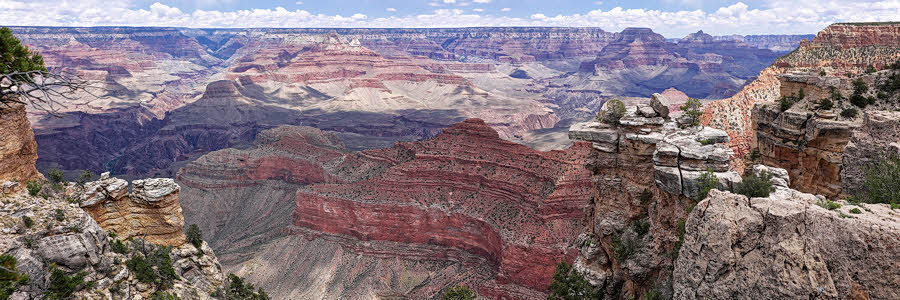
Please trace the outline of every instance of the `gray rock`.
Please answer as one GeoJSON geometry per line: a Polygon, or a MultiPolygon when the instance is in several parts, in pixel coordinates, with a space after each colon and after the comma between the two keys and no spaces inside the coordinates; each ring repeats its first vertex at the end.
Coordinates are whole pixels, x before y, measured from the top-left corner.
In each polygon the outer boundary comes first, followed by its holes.
{"type": "Polygon", "coordinates": [[[682,184],[681,171],[676,167],[654,166],[654,177],[657,187],[673,195],[677,195],[682,193],[682,184]]]}
{"type": "Polygon", "coordinates": [[[160,200],[164,197],[180,191],[180,186],[175,183],[174,179],[168,178],[151,178],[153,179],[139,180],[132,181],[133,189],[131,196],[132,199],[148,202],[155,202],[160,200]]]}
{"type": "Polygon", "coordinates": [[[657,116],[658,115],[656,111],[652,107],[643,105],[640,105],[636,108],[638,108],[638,114],[641,116],[648,118],[652,118],[657,116]]]}
{"type": "Polygon", "coordinates": [[[661,98],[665,97],[658,93],[654,93],[651,97],[650,105],[660,117],[667,118],[669,115],[669,110],[667,104],[664,104],[661,99],[661,98]]]}

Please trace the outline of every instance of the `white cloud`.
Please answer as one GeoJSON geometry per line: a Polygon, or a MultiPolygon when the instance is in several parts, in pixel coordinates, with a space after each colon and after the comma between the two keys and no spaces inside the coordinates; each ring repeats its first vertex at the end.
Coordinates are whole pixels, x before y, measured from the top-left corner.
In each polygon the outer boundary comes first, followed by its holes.
{"type": "Polygon", "coordinates": [[[492,0],[473,0],[474,3],[477,3],[484,4],[492,2],[492,0]]]}
{"type": "Polygon", "coordinates": [[[506,12],[508,12],[512,10],[511,8],[502,8],[501,11],[506,12]]]}
{"type": "Polygon", "coordinates": [[[433,2],[428,3],[429,6],[431,6],[435,7],[440,5],[440,4],[433,2]]]}
{"type": "Polygon", "coordinates": [[[450,4],[456,3],[456,0],[442,0],[443,3],[450,4]]]}
{"type": "Polygon", "coordinates": [[[302,5],[305,3],[302,1],[298,1],[294,4],[298,5],[302,5]]]}
{"type": "Polygon", "coordinates": [[[395,12],[398,10],[395,8],[386,8],[385,10],[389,12],[395,12]]]}
{"type": "Polygon", "coordinates": [[[594,4],[597,5],[602,5],[603,3],[603,1],[595,1],[594,4]]]}
{"type": "Polygon", "coordinates": [[[476,9],[472,9],[472,11],[477,12],[482,12],[485,10],[480,8],[474,8],[476,9]]]}
{"type": "MultiPolygon", "coordinates": [[[[814,33],[834,22],[867,21],[895,21],[900,13],[900,0],[875,0],[861,1],[839,0],[809,0],[803,3],[775,0],[765,0],[761,6],[751,6],[741,1],[708,10],[689,10],[673,11],[615,8],[608,10],[597,9],[574,14],[550,16],[537,12],[526,17],[517,17],[506,15],[481,15],[479,10],[439,9],[431,13],[373,18],[361,13],[355,13],[349,17],[321,14],[300,9],[290,10],[280,7],[268,9],[220,10],[199,9],[191,11],[157,2],[141,7],[135,7],[134,0],[88,0],[68,1],[46,0],[0,0],[0,11],[3,11],[2,25],[43,26],[115,26],[236,27],[455,27],[478,26],[551,26],[598,27],[608,31],[619,31],[626,27],[649,27],[669,37],[679,37],[701,29],[712,34],[759,34],[814,33]]],[[[439,5],[447,0],[428,2],[439,5]]],[[[502,12],[512,11],[503,7],[502,12]]]]}

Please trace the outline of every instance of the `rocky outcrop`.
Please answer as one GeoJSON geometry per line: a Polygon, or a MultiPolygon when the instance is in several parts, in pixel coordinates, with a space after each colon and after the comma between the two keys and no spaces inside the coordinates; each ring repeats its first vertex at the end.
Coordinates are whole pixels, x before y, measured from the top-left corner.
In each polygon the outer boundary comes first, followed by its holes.
{"type": "Polygon", "coordinates": [[[704,127],[681,129],[671,118],[658,116],[666,113],[668,107],[657,104],[652,106],[629,106],[617,125],[595,122],[574,124],[569,131],[570,138],[591,142],[593,150],[586,166],[593,173],[591,203],[585,209],[585,227],[578,241],[581,246],[575,266],[593,285],[602,289],[607,296],[617,298],[639,298],[653,289],[669,295],[664,283],[671,280],[671,274],[665,270],[673,266],[672,253],[678,240],[677,223],[685,218],[687,209],[692,206],[699,191],[699,180],[703,172],[711,171],[719,181],[718,188],[729,189],[741,178],[729,165],[732,152],[726,145],[728,137],[723,131],[704,127]]]}
{"type": "Polygon", "coordinates": [[[866,176],[867,169],[875,163],[883,159],[883,154],[890,153],[900,154],[900,112],[872,111],[864,115],[861,125],[853,131],[846,146],[844,147],[841,159],[842,166],[839,178],[843,193],[852,195],[859,191],[866,176]]]}
{"type": "Polygon", "coordinates": [[[29,180],[42,177],[37,171],[34,166],[37,157],[37,147],[30,124],[27,118],[24,105],[13,103],[10,108],[0,103],[0,139],[0,172],[0,181],[12,181],[23,183],[29,180]]]}
{"type": "Polygon", "coordinates": [[[173,179],[159,178],[132,181],[130,191],[128,181],[116,178],[110,178],[108,173],[104,173],[98,181],[86,183],[84,187],[84,193],[79,195],[80,206],[105,230],[114,233],[124,239],[139,238],[155,244],[170,246],[181,246],[187,241],[183,232],[184,223],[178,198],[179,187],[173,179]]]}
{"type": "MultiPolygon", "coordinates": [[[[223,289],[225,277],[214,253],[204,242],[199,250],[189,243],[168,248],[161,248],[138,238],[123,243],[122,248],[113,248],[120,238],[102,228],[91,216],[68,199],[77,199],[82,191],[72,183],[66,188],[58,190],[50,185],[43,186],[46,197],[34,197],[22,192],[0,196],[0,254],[8,254],[16,259],[16,271],[29,277],[28,283],[15,289],[11,299],[40,299],[45,297],[51,282],[51,271],[55,268],[70,276],[83,273],[83,282],[70,287],[74,293],[70,297],[81,299],[149,299],[155,291],[154,285],[144,282],[126,263],[131,257],[148,255],[159,248],[167,255],[175,275],[171,287],[161,290],[184,299],[214,299],[211,295],[223,289]]],[[[156,196],[154,192],[145,188],[145,196],[156,196]]],[[[61,288],[58,281],[56,288],[61,288]]]]}
{"type": "Polygon", "coordinates": [[[825,198],[778,186],[777,191],[765,198],[751,198],[713,189],[706,200],[701,201],[688,217],[684,242],[674,269],[674,289],[676,299],[755,299],[800,298],[839,299],[892,299],[900,297],[900,275],[895,258],[896,246],[900,241],[900,217],[885,204],[871,204],[855,206],[839,200],[840,207],[830,210],[824,205],[825,198]]]}
{"type": "Polygon", "coordinates": [[[347,152],[332,134],[305,127],[279,127],[260,134],[254,147],[246,150],[223,150],[207,155],[180,171],[179,180],[184,183],[184,195],[205,195],[185,204],[186,217],[223,242],[215,244],[227,267],[259,284],[275,297],[321,297],[366,298],[387,295],[426,298],[437,296],[444,287],[464,283],[490,298],[542,298],[556,262],[575,258],[572,244],[578,232],[590,180],[582,166],[590,146],[580,143],[565,151],[540,152],[500,139],[499,134],[482,120],[472,119],[452,125],[434,138],[418,142],[402,142],[388,149],[347,152]],[[283,257],[284,246],[304,256],[283,257]],[[386,285],[380,280],[385,277],[403,281],[386,285]],[[223,223],[221,215],[206,215],[214,209],[228,216],[223,223]],[[356,265],[362,264],[372,273],[360,273],[356,265]],[[283,265],[298,265],[298,269],[284,270],[283,265]],[[283,202],[292,189],[295,193],[289,202],[283,202]],[[283,208],[275,205],[293,207],[292,214],[283,208]],[[353,277],[356,284],[339,278],[353,277]],[[286,271],[298,276],[283,277],[286,271]],[[307,270],[328,270],[313,274],[307,270]],[[228,199],[217,203],[210,198],[228,199]]]}

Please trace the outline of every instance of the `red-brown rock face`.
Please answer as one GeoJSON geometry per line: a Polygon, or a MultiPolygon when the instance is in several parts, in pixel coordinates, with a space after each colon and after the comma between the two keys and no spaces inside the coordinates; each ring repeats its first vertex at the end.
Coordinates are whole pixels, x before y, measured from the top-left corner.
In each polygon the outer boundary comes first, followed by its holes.
{"type": "MultiPolygon", "coordinates": [[[[253,149],[216,151],[182,169],[178,179],[184,183],[185,213],[190,222],[199,212],[201,199],[188,200],[199,188],[213,194],[219,189],[235,191],[277,181],[306,186],[297,190],[293,211],[288,220],[278,220],[284,234],[279,239],[293,240],[294,236],[331,243],[362,258],[399,261],[393,268],[380,265],[376,274],[360,275],[359,282],[373,282],[370,286],[352,286],[342,280],[329,283],[342,289],[319,290],[316,285],[303,285],[313,277],[281,278],[275,269],[254,270],[250,280],[271,284],[277,295],[325,295],[347,297],[388,293],[417,298],[431,298],[444,287],[456,283],[467,283],[487,297],[542,298],[556,262],[575,258],[570,246],[581,227],[582,210],[590,192],[590,178],[582,166],[591,146],[582,142],[565,151],[540,152],[500,139],[497,133],[481,120],[471,119],[452,126],[436,137],[425,141],[400,143],[392,148],[351,153],[328,141],[330,135],[297,127],[282,127],[262,132],[253,149]],[[404,268],[430,272],[429,281],[418,287],[406,289],[380,287],[371,280],[404,268]],[[216,173],[203,170],[229,170],[216,173]],[[411,261],[429,262],[423,265],[411,261]]],[[[234,257],[237,251],[224,250],[218,255],[232,267],[249,272],[267,258],[259,254],[240,259],[234,257]]],[[[309,254],[316,268],[344,269],[330,260],[317,261],[316,254],[309,254]]],[[[232,225],[219,226],[201,223],[212,228],[210,232],[229,232],[232,225]]],[[[225,213],[239,215],[244,212],[225,213]]]]}
{"type": "Polygon", "coordinates": [[[863,23],[840,23],[831,25],[819,32],[812,41],[814,45],[835,47],[844,49],[871,46],[892,46],[900,45],[900,23],[885,23],[881,24],[863,23]]]}
{"type": "Polygon", "coordinates": [[[20,104],[12,104],[11,108],[0,103],[0,181],[16,181],[23,185],[25,181],[35,178],[42,177],[35,168],[34,164],[37,159],[37,148],[33,132],[29,122],[26,117],[25,106],[20,104]]]}

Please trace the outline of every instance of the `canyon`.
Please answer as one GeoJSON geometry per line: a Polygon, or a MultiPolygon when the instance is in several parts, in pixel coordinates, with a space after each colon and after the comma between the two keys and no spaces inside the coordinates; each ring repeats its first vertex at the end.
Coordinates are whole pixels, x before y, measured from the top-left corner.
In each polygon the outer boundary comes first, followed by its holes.
{"type": "Polygon", "coordinates": [[[740,37],[717,38],[699,32],[672,43],[648,29],[630,28],[618,34],[593,28],[293,29],[102,28],[12,27],[13,33],[34,51],[41,53],[51,68],[78,74],[93,84],[92,94],[67,102],[59,119],[34,110],[28,114],[36,134],[39,170],[60,169],[71,175],[82,169],[135,178],[144,176],[173,177],[180,167],[208,152],[229,147],[248,147],[258,132],[281,125],[305,125],[335,132],[351,150],[386,148],[399,141],[421,140],[436,135],[441,129],[467,118],[482,118],[505,139],[526,143],[538,149],[562,149],[571,144],[564,136],[570,123],[589,119],[605,100],[615,97],[641,97],[675,87],[698,99],[730,96],[779,55],[799,43],[804,36],[740,37]],[[549,132],[547,139],[532,133],[549,132]]]}

